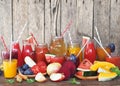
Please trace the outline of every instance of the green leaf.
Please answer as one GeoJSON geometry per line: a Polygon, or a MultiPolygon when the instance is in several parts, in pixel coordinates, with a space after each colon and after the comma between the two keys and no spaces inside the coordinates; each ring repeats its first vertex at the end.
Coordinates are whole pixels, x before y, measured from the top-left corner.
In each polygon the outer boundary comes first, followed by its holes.
{"type": "Polygon", "coordinates": [[[27,83],[34,83],[35,81],[35,79],[27,79],[27,83]]]}
{"type": "Polygon", "coordinates": [[[109,69],[111,70],[109,71],[115,72],[119,77],[120,75],[120,71],[118,67],[113,67],[109,69]]]}
{"type": "Polygon", "coordinates": [[[71,80],[70,78],[70,83],[73,84],[80,84],[80,82],[76,81],[76,78],[72,78],[71,80]]]}
{"type": "Polygon", "coordinates": [[[13,79],[7,79],[6,82],[12,84],[16,81],[13,79]]]}

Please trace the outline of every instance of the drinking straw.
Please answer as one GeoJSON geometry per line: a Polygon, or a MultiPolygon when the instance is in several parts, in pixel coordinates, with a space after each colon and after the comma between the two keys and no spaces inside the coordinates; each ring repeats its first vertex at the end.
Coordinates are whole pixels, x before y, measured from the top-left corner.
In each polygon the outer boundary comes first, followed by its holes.
{"type": "Polygon", "coordinates": [[[20,33],[16,42],[18,42],[20,39],[24,31],[26,26],[27,26],[28,22],[26,22],[21,32],[20,33]]]}
{"type": "Polygon", "coordinates": [[[73,44],[71,36],[70,31],[69,32],[70,43],[73,44]]]}
{"type": "Polygon", "coordinates": [[[8,50],[8,49],[3,37],[2,35],[0,38],[4,47],[7,52],[8,50]]]}
{"type": "Polygon", "coordinates": [[[88,43],[90,39],[87,40],[87,41],[83,46],[78,53],[76,57],[78,57],[85,47],[88,43]]]}
{"type": "Polygon", "coordinates": [[[70,29],[71,24],[72,26],[72,19],[68,24],[63,32],[62,31],[61,37],[63,37],[65,33],[66,33],[68,29],[70,29]]]}
{"type": "Polygon", "coordinates": [[[97,42],[107,55],[110,59],[111,58],[110,54],[106,51],[102,45],[97,39],[98,38],[94,37],[95,41],[97,42]]]}
{"type": "Polygon", "coordinates": [[[34,33],[30,33],[34,40],[37,45],[39,45],[36,39],[33,34],[34,33]]]}
{"type": "Polygon", "coordinates": [[[99,42],[102,44],[99,33],[97,27],[95,25],[95,29],[98,37],[99,42]]]}
{"type": "Polygon", "coordinates": [[[12,55],[12,35],[11,33],[11,38],[10,49],[10,56],[9,60],[11,63],[12,55]]]}

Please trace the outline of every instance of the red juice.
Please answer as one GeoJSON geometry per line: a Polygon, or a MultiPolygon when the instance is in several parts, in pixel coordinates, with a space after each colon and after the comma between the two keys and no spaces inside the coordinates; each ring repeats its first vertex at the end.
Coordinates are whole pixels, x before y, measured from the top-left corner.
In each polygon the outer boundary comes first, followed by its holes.
{"type": "Polygon", "coordinates": [[[96,50],[94,45],[93,40],[90,40],[86,46],[84,52],[84,58],[85,58],[89,60],[93,63],[96,59],[96,50]]]}
{"type": "Polygon", "coordinates": [[[18,55],[17,59],[18,59],[17,65],[18,67],[22,66],[22,62],[21,51],[20,47],[19,42],[13,42],[12,47],[13,52],[14,51],[17,50],[18,55]]]}
{"type": "Polygon", "coordinates": [[[24,62],[24,58],[27,56],[31,57],[34,61],[34,52],[33,51],[30,43],[23,41],[22,54],[22,62],[21,63],[23,66],[24,62]]]}
{"type": "Polygon", "coordinates": [[[40,44],[35,46],[35,50],[36,62],[38,63],[40,61],[46,61],[45,56],[46,53],[48,53],[48,49],[47,44],[40,44]]]}
{"type": "Polygon", "coordinates": [[[106,61],[112,63],[120,68],[120,56],[113,56],[111,58],[107,57],[106,56],[106,61]]]}

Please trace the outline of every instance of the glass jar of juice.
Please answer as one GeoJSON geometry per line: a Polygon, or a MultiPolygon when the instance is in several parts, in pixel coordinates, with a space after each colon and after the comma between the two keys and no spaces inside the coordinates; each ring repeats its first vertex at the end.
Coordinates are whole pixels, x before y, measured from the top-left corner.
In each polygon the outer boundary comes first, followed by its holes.
{"type": "MultiPolygon", "coordinates": [[[[74,54],[76,57],[77,55],[81,49],[80,46],[80,44],[78,43],[72,43],[68,44],[68,46],[67,55],[70,56],[72,54],[74,54]]],[[[78,57],[79,62],[83,61],[82,60],[82,51],[78,57]]]]}
{"type": "Polygon", "coordinates": [[[84,54],[84,58],[88,59],[89,60],[93,63],[96,59],[96,51],[93,39],[90,39],[86,46],[85,45],[84,54]]]}
{"type": "MultiPolygon", "coordinates": [[[[101,61],[105,61],[107,56],[107,55],[104,50],[100,47],[97,47],[96,50],[97,55],[97,59],[101,61]]],[[[109,47],[105,47],[105,49],[110,55],[111,51],[109,47]]]]}
{"type": "Polygon", "coordinates": [[[22,66],[22,62],[21,51],[20,47],[19,42],[13,42],[12,47],[13,51],[16,50],[17,50],[18,55],[17,59],[18,59],[17,65],[18,67],[22,66]]]}
{"type": "Polygon", "coordinates": [[[45,54],[48,53],[48,47],[46,43],[42,44],[40,44],[35,46],[35,55],[36,59],[35,57],[37,63],[40,61],[46,61],[45,58],[45,54]]]}
{"type": "Polygon", "coordinates": [[[3,63],[4,77],[7,78],[14,78],[16,76],[17,72],[17,59],[13,59],[10,61],[9,59],[5,59],[4,61],[3,59],[3,63]]]}
{"type": "Polygon", "coordinates": [[[57,37],[53,38],[53,39],[50,45],[50,50],[48,51],[52,54],[55,54],[57,56],[65,56],[66,55],[66,51],[67,51],[65,43],[63,38],[61,37],[57,37]]]}
{"type": "Polygon", "coordinates": [[[35,60],[34,53],[34,51],[32,49],[31,44],[24,40],[23,41],[22,56],[21,63],[23,66],[24,62],[24,58],[27,56],[31,57],[31,59],[35,60]]]}

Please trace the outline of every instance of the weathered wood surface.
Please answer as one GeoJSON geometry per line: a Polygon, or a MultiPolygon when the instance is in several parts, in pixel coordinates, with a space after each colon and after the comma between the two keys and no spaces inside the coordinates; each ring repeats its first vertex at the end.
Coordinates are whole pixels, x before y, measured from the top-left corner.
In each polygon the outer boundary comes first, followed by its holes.
{"type": "MultiPolygon", "coordinates": [[[[92,30],[95,26],[97,27],[100,34],[103,45],[105,46],[110,42],[111,42],[115,43],[116,47],[115,55],[120,55],[120,33],[119,35],[120,29],[120,1],[118,0],[0,0],[0,35],[3,35],[8,46],[10,42],[10,35],[12,32],[13,36],[13,40],[17,40],[18,36],[22,29],[22,28],[27,21],[28,23],[20,41],[21,45],[22,43],[22,39],[26,39],[28,36],[29,32],[32,32],[35,36],[39,43],[41,43],[45,42],[49,44],[51,40],[51,37],[57,35],[59,36],[64,30],[69,21],[72,20],[72,24],[70,28],[70,32],[73,39],[77,39],[80,43],[83,35],[87,35],[92,36],[92,30]]],[[[68,32],[67,34],[66,32],[65,37],[66,41],[69,42],[68,32]]],[[[0,50],[3,50],[3,47],[1,41],[0,44],[0,50]]],[[[96,36],[95,30],[94,32],[95,36],[96,36]]]]}

